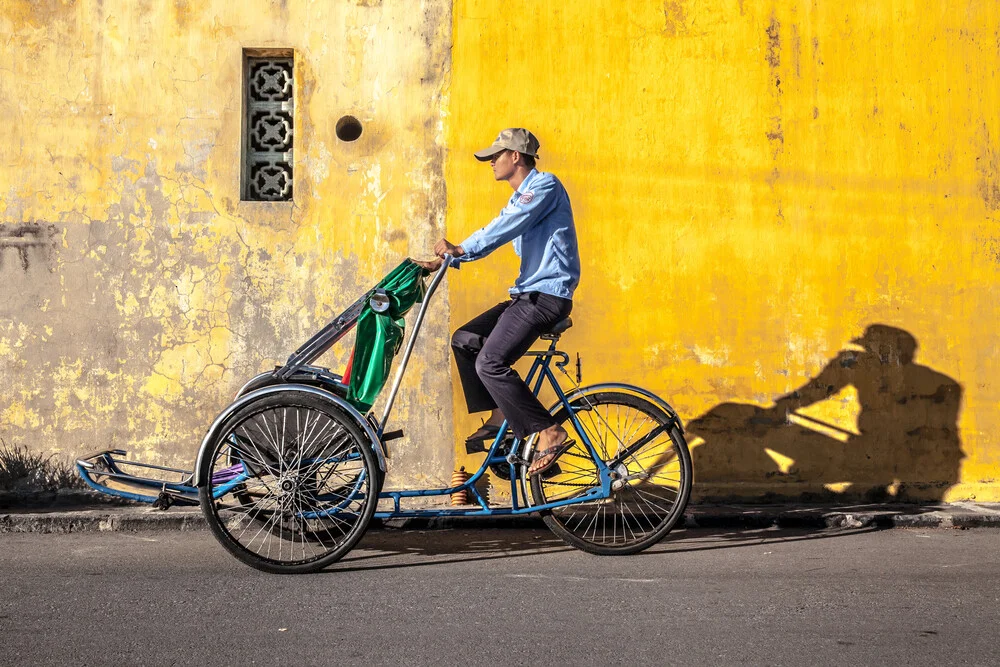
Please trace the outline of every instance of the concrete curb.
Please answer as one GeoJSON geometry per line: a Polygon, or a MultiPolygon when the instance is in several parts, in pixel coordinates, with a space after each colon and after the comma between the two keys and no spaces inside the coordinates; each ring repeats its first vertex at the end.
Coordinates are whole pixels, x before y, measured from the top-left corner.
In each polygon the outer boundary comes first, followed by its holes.
{"type": "Polygon", "coordinates": [[[200,512],[191,510],[175,511],[161,511],[144,508],[64,510],[46,512],[0,513],[0,533],[69,533],[92,532],[134,532],[172,530],[193,530],[207,527],[200,512]]]}
{"type": "MultiPolygon", "coordinates": [[[[755,505],[691,505],[685,514],[684,527],[720,530],[779,529],[994,528],[1000,527],[1000,504],[953,503],[925,506],[904,505],[828,506],[755,505]]],[[[173,530],[201,530],[207,527],[198,509],[181,508],[159,511],[144,507],[126,507],[35,512],[0,512],[0,533],[133,532],[173,530]]],[[[450,517],[374,520],[371,529],[394,530],[492,529],[530,529],[545,528],[538,516],[508,517],[490,518],[477,517],[461,518],[450,517]]]]}

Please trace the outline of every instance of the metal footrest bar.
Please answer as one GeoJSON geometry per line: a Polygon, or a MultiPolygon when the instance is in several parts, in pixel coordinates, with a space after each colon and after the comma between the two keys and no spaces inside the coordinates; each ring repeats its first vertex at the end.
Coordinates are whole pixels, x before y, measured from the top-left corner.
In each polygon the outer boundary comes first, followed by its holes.
{"type": "Polygon", "coordinates": [[[80,458],[76,462],[77,471],[86,484],[97,491],[129,500],[153,504],[165,508],[172,504],[198,504],[198,489],[191,485],[193,477],[192,471],[125,460],[117,457],[127,456],[127,451],[116,449],[95,452],[80,458]],[[179,475],[180,479],[174,481],[153,477],[147,477],[126,472],[123,467],[131,469],[153,470],[179,475]],[[109,485],[108,482],[115,482],[127,488],[117,488],[109,485]],[[149,491],[156,491],[155,495],[149,495],[149,491]]]}

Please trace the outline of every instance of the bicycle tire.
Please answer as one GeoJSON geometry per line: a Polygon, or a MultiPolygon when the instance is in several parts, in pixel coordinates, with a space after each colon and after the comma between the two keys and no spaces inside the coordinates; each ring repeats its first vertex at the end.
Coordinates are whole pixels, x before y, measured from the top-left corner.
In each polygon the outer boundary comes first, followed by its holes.
{"type": "MultiPolygon", "coordinates": [[[[569,505],[542,512],[543,520],[551,531],[572,547],[598,555],[624,555],[637,553],[659,542],[681,519],[690,496],[692,481],[691,457],[679,423],[651,400],[631,393],[609,390],[587,395],[575,400],[573,405],[581,425],[601,458],[607,463],[630,445],[638,444],[644,436],[655,435],[616,467],[620,486],[608,499],[569,505]]],[[[560,473],[547,479],[540,475],[531,477],[532,497],[536,505],[570,498],[600,485],[598,469],[582,438],[576,437],[577,443],[559,458],[560,473]]],[[[553,417],[574,437],[576,430],[564,405],[553,417]]]]}
{"type": "Polygon", "coordinates": [[[259,570],[279,574],[313,573],[335,562],[352,549],[364,533],[376,509],[381,476],[371,445],[361,428],[337,405],[311,393],[292,390],[263,396],[242,407],[224,422],[202,458],[201,480],[219,479],[235,460],[241,462],[245,479],[215,498],[219,485],[205,484],[199,490],[200,507],[213,534],[227,551],[244,563],[259,570]]]}

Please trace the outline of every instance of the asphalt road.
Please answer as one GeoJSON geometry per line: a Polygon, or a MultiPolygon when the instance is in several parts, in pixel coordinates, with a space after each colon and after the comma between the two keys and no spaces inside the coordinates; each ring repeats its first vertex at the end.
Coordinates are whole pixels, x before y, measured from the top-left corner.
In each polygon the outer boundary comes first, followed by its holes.
{"type": "Polygon", "coordinates": [[[267,575],[248,568],[227,555],[207,532],[0,535],[0,664],[144,665],[521,664],[572,665],[645,664],[824,664],[997,665],[1000,661],[996,635],[1000,609],[1000,530],[772,531],[678,531],[647,554],[603,559],[569,549],[544,530],[479,530],[391,531],[372,533],[347,558],[321,574],[295,577],[267,575]]]}

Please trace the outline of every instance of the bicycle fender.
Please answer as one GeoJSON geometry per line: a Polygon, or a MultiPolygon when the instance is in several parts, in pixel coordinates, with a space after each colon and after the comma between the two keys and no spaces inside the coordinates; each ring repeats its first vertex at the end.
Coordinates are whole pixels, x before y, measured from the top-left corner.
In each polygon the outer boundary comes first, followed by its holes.
{"type": "MultiPolygon", "coordinates": [[[[637,386],[623,383],[603,383],[579,388],[567,394],[566,399],[570,404],[586,395],[596,392],[614,390],[632,392],[649,400],[665,411],[683,434],[684,430],[682,421],[673,408],[664,400],[650,391],[637,386]]],[[[550,413],[554,414],[563,405],[561,401],[557,401],[550,409],[550,413]]]]}
{"type": "Polygon", "coordinates": [[[334,404],[350,416],[368,437],[382,473],[386,471],[386,459],[382,444],[369,422],[349,403],[339,396],[315,387],[299,384],[279,384],[260,388],[240,397],[224,409],[209,428],[200,446],[194,471],[193,487],[200,488],[203,484],[200,475],[203,460],[210,445],[225,421],[241,408],[260,397],[271,394],[292,391],[314,394],[334,404]]]}

